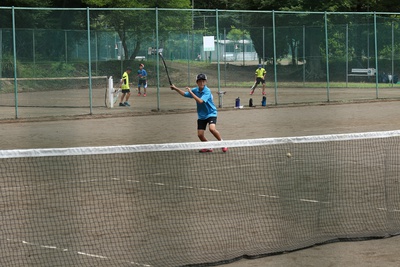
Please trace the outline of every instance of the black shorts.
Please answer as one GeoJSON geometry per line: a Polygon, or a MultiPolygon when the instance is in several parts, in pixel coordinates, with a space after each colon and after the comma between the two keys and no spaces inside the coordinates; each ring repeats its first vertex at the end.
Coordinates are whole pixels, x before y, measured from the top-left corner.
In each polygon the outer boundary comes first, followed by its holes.
{"type": "Polygon", "coordinates": [[[257,85],[261,83],[260,82],[263,84],[265,84],[265,79],[258,77],[256,79],[256,83],[257,85]]]}
{"type": "Polygon", "coordinates": [[[196,128],[199,130],[206,130],[207,123],[208,124],[216,124],[217,122],[217,117],[210,117],[204,120],[198,119],[197,122],[198,127],[196,128]]]}
{"type": "Polygon", "coordinates": [[[121,93],[126,94],[126,93],[130,93],[130,89],[123,89],[122,88],[121,93]]]}
{"type": "Polygon", "coordinates": [[[139,80],[138,83],[138,88],[142,87],[141,86],[142,84],[143,88],[147,88],[147,80],[139,80]]]}

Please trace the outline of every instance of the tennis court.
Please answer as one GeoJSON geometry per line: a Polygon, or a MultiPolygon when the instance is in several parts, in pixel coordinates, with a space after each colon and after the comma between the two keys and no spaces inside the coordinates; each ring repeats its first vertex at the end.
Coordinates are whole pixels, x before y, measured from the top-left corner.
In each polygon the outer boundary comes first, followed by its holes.
{"type": "MultiPolygon", "coordinates": [[[[55,90],[22,92],[18,94],[18,118],[22,120],[27,119],[49,118],[61,119],[76,116],[87,116],[92,112],[92,117],[132,116],[162,113],[173,113],[190,112],[194,110],[195,106],[192,102],[182,97],[167,87],[161,87],[158,93],[156,87],[149,85],[147,97],[140,97],[136,95],[136,91],[133,86],[131,100],[132,107],[115,107],[111,109],[105,106],[105,94],[108,81],[102,77],[94,80],[91,94],[92,100],[89,100],[89,90],[87,85],[82,88],[78,86],[72,89],[56,88],[55,90]]],[[[304,105],[339,104],[357,102],[391,101],[400,99],[400,91],[398,87],[385,84],[380,86],[378,92],[372,83],[368,88],[323,88],[302,88],[278,87],[276,93],[270,82],[267,87],[267,107],[278,107],[292,105],[298,106],[304,105]]],[[[244,108],[248,108],[251,97],[256,109],[266,109],[260,105],[262,100],[261,90],[257,88],[253,96],[249,95],[251,83],[248,88],[232,87],[223,87],[219,90],[226,93],[218,96],[218,86],[209,85],[214,94],[214,101],[218,106],[222,106],[221,110],[231,110],[235,105],[235,100],[239,97],[244,108]]],[[[15,119],[15,95],[11,93],[1,93],[0,104],[0,119],[15,119]]],[[[187,85],[177,85],[183,88],[187,85]]]]}
{"type": "Polygon", "coordinates": [[[394,38],[399,27],[394,15],[380,12],[352,13],[315,12],[292,12],[208,10],[131,9],[128,19],[120,16],[121,9],[54,9],[42,10],[14,6],[1,11],[6,23],[1,31],[0,128],[0,178],[1,266],[202,266],[208,263],[235,267],[286,266],[398,266],[399,216],[399,135],[382,137],[381,131],[399,130],[399,83],[389,84],[389,76],[398,80],[394,38]],[[155,54],[159,47],[166,57],[172,81],[182,88],[192,82],[195,74],[206,72],[210,87],[216,93],[218,81],[226,93],[221,98],[215,93],[215,102],[220,105],[218,127],[225,141],[242,139],[234,144],[247,144],[249,138],[255,146],[229,146],[229,152],[223,153],[218,146],[213,153],[201,154],[197,152],[200,143],[196,135],[195,104],[168,89],[168,82],[155,54]],[[127,65],[136,66],[139,62],[131,59],[145,60],[149,73],[148,97],[131,96],[131,107],[107,109],[104,102],[107,81],[93,81],[93,91],[89,90],[87,74],[120,76],[127,65]],[[251,97],[256,108],[248,108],[250,88],[258,62],[267,67],[267,107],[261,106],[262,96],[259,90],[251,97]],[[392,236],[396,237],[362,242],[343,242],[309,247],[324,242],[392,236]],[[227,30],[234,28],[243,31],[242,44],[234,42],[227,30]],[[111,26],[103,18],[122,19],[123,39],[119,29],[111,26]],[[216,37],[216,50],[204,46],[204,34],[216,37]],[[3,154],[30,148],[50,148],[18,151],[19,157],[3,158],[3,154]],[[273,138],[274,142],[260,145],[256,138],[273,138]],[[353,68],[367,70],[362,76],[354,76],[353,68]],[[239,96],[243,109],[232,108],[239,96]],[[267,256],[255,262],[240,259],[267,256]],[[192,61],[200,50],[203,61],[192,61]],[[377,138],[357,138],[368,132],[377,138]],[[68,25],[66,17],[82,22],[68,25]],[[336,140],[345,133],[349,139],[336,140]],[[133,44],[137,36],[144,42],[133,44]],[[155,84],[161,85],[160,92],[156,92],[155,84]],[[176,150],[163,150],[172,145],[176,150]],[[58,80],[49,76],[66,77],[58,80]]]}
{"type": "MultiPolygon", "coordinates": [[[[232,148],[225,154],[220,151],[204,155],[193,151],[171,154],[162,154],[150,160],[142,155],[137,158],[120,159],[114,162],[111,155],[109,167],[96,160],[91,161],[82,174],[79,167],[73,170],[63,169],[63,163],[55,157],[43,165],[53,166],[60,179],[55,180],[37,173],[17,182],[13,176],[3,181],[3,194],[7,200],[18,205],[13,208],[8,207],[3,215],[11,219],[8,225],[18,225],[12,233],[6,232],[3,236],[6,255],[2,260],[6,267],[9,260],[19,259],[20,266],[48,266],[49,261],[60,258],[60,263],[51,266],[83,266],[87,265],[106,266],[154,266],[148,260],[140,257],[143,252],[156,262],[166,262],[165,266],[170,266],[170,257],[162,258],[159,248],[155,249],[151,244],[157,243],[165,249],[164,255],[178,254],[182,264],[188,260],[196,262],[198,255],[207,255],[211,262],[217,250],[227,251],[226,258],[233,258],[243,254],[253,255],[262,252],[265,241],[282,242],[283,238],[279,236],[281,224],[274,225],[269,218],[284,218],[285,203],[299,207],[302,212],[283,224],[294,241],[301,238],[306,232],[290,232],[292,224],[313,218],[313,205],[334,205],[328,201],[320,201],[325,195],[314,187],[303,187],[301,182],[296,183],[296,193],[285,191],[284,182],[275,174],[297,169],[287,167],[295,162],[284,155],[275,158],[265,151],[261,153],[264,157],[251,160],[255,152],[245,149],[232,148]],[[116,170],[128,164],[139,170],[141,165],[157,164],[158,169],[115,176],[116,170]],[[207,167],[184,169],[189,160],[204,163],[207,167]],[[266,177],[256,181],[245,179],[238,181],[233,177],[266,177]],[[211,172],[220,179],[203,178],[205,172],[211,172]],[[271,223],[260,229],[256,223],[263,220],[271,223]],[[196,228],[208,234],[209,241],[197,233],[196,228]],[[224,240],[241,240],[235,243],[224,244],[224,240]],[[276,209],[277,197],[281,197],[280,208],[276,209]],[[208,213],[209,207],[215,210],[217,215],[208,213]],[[57,223],[64,220],[71,221],[67,225],[57,223]],[[265,205],[275,207],[267,210],[261,208],[265,205]],[[4,186],[13,182],[19,186],[4,186]],[[21,217],[26,219],[26,223],[21,224],[21,217]],[[248,247],[250,251],[243,251],[243,246],[248,247]],[[70,204],[64,204],[66,197],[70,204]]],[[[118,111],[122,117],[70,120],[59,120],[12,123],[4,123],[0,131],[3,136],[9,136],[0,141],[2,149],[26,148],[95,146],[182,142],[196,142],[195,125],[196,114],[192,112],[178,112],[174,114],[160,114],[156,116],[134,116],[118,111]]],[[[237,110],[230,108],[220,112],[218,126],[225,140],[362,132],[398,129],[399,123],[392,119],[399,116],[398,101],[328,105],[296,106],[277,108],[261,108],[237,110]]],[[[332,259],[332,247],[324,252],[324,246],[346,246],[350,243],[338,243],[317,247],[320,256],[304,265],[290,263],[295,252],[253,261],[232,263],[232,266],[272,266],[275,258],[282,263],[282,257],[289,258],[284,266],[321,266],[321,257],[323,265],[340,266],[336,258],[332,259]]],[[[384,250],[379,258],[379,265],[396,266],[395,245],[391,254],[386,245],[380,245],[384,250]]],[[[289,147],[294,155],[300,155],[304,159],[314,151],[320,151],[320,155],[331,157],[324,147],[309,151],[294,147],[289,147]]],[[[380,213],[382,207],[369,208],[367,200],[364,212],[380,213]]],[[[84,157],[79,157],[70,163],[78,167],[85,162],[84,157]]],[[[369,168],[361,168],[354,171],[370,172],[374,165],[369,168]]],[[[380,241],[392,244],[398,237],[380,241]]],[[[308,250],[313,254],[316,248],[301,251],[305,258],[308,250]]],[[[368,185],[372,192],[375,185],[369,179],[368,185]]],[[[353,265],[359,264],[360,260],[355,254],[353,265]]],[[[368,241],[375,249],[377,240],[368,241]]],[[[139,98],[134,101],[147,101],[152,98],[139,98]]],[[[380,221],[371,221],[372,225],[378,226],[380,221]]],[[[357,224],[362,216],[354,218],[357,224]]],[[[332,217],[332,222],[340,219],[332,217]]]]}

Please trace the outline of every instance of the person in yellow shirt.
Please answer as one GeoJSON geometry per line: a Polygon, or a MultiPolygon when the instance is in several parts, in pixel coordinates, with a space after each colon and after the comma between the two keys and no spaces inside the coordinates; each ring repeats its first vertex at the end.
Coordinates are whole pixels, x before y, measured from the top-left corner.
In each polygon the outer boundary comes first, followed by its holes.
{"type": "Polygon", "coordinates": [[[254,92],[258,84],[259,85],[261,83],[263,87],[262,88],[262,95],[265,95],[265,81],[266,71],[263,67],[262,64],[259,64],[258,67],[255,72],[255,82],[251,89],[250,95],[252,95],[254,92]]]}
{"type": "Polygon", "coordinates": [[[131,94],[130,90],[129,75],[132,71],[132,69],[131,67],[127,67],[125,72],[123,73],[121,81],[121,97],[120,101],[119,106],[130,106],[129,102],[128,101],[131,94]],[[125,98],[125,102],[124,100],[125,98]]]}

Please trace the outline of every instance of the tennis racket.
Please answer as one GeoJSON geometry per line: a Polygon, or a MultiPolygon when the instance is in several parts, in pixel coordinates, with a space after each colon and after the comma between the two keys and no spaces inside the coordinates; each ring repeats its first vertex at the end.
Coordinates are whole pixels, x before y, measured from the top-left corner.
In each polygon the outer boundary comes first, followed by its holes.
{"type": "Polygon", "coordinates": [[[167,66],[164,58],[161,52],[159,52],[159,55],[162,60],[163,64],[165,68],[166,73],[168,78],[169,84],[172,85],[172,83],[169,75],[167,66]]]}
{"type": "Polygon", "coordinates": [[[122,90],[120,89],[115,90],[114,88],[113,97],[113,104],[116,104],[117,100],[118,102],[119,96],[122,90]]]}

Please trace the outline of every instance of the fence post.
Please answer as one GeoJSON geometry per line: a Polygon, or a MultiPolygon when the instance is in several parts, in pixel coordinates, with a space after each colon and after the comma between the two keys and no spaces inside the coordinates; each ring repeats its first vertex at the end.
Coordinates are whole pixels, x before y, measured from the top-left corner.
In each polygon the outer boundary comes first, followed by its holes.
{"type": "Polygon", "coordinates": [[[15,21],[15,9],[13,5],[12,10],[12,27],[13,37],[12,35],[13,41],[13,53],[14,73],[14,88],[15,108],[15,118],[18,119],[18,94],[17,75],[17,63],[16,56],[17,58],[16,49],[16,40],[15,21]]]}
{"type": "Polygon", "coordinates": [[[348,56],[349,52],[349,26],[347,22],[346,27],[346,41],[345,39],[346,45],[346,89],[348,86],[348,81],[349,65],[349,54],[348,56]]]}
{"type": "Polygon", "coordinates": [[[330,92],[329,87],[330,89],[329,80],[329,46],[328,31],[327,18],[327,14],[326,10],[324,16],[325,24],[325,39],[326,57],[326,67],[327,85],[327,100],[329,103],[330,99],[330,92]]]}
{"type": "Polygon", "coordinates": [[[92,108],[93,110],[92,103],[92,82],[91,63],[91,49],[90,42],[91,44],[90,36],[91,32],[90,31],[90,20],[89,7],[87,7],[87,30],[88,48],[88,65],[89,83],[89,99],[90,111],[90,115],[92,115],[92,108]]]}
{"type": "Polygon", "coordinates": [[[305,32],[305,25],[303,25],[303,69],[302,67],[303,71],[303,87],[305,87],[306,73],[306,63],[305,65],[306,60],[305,49],[306,45],[305,32]]]}
{"type": "Polygon", "coordinates": [[[391,82],[392,87],[393,87],[394,81],[394,53],[395,49],[394,40],[395,36],[394,35],[394,23],[392,20],[391,27],[391,32],[392,36],[391,34],[392,40],[392,47],[391,64],[391,73],[392,77],[391,82]]]}
{"type": "Polygon", "coordinates": [[[277,79],[276,54],[276,33],[275,16],[275,12],[273,9],[272,13],[273,33],[273,50],[274,56],[273,56],[274,74],[274,86],[275,94],[274,92],[275,101],[275,105],[279,104],[278,103],[277,96],[277,79]]]}
{"type": "Polygon", "coordinates": [[[219,92],[221,92],[220,75],[220,57],[219,59],[220,54],[219,47],[220,49],[220,44],[219,39],[220,41],[219,30],[219,26],[218,19],[219,21],[218,13],[218,9],[216,9],[216,30],[217,46],[216,51],[217,61],[217,65],[218,89],[219,103],[219,107],[222,107],[222,94],[219,92]]]}
{"type": "Polygon", "coordinates": [[[375,60],[376,72],[375,76],[376,84],[376,97],[378,100],[379,96],[379,90],[378,86],[379,78],[378,59],[377,39],[377,27],[376,16],[376,12],[374,11],[374,34],[375,52],[375,60]]]}
{"type": "Polygon", "coordinates": [[[159,54],[158,56],[159,50],[159,32],[158,11],[158,7],[155,8],[156,22],[156,61],[157,85],[157,111],[160,111],[160,73],[159,62],[160,64],[159,58],[159,54]]]}

